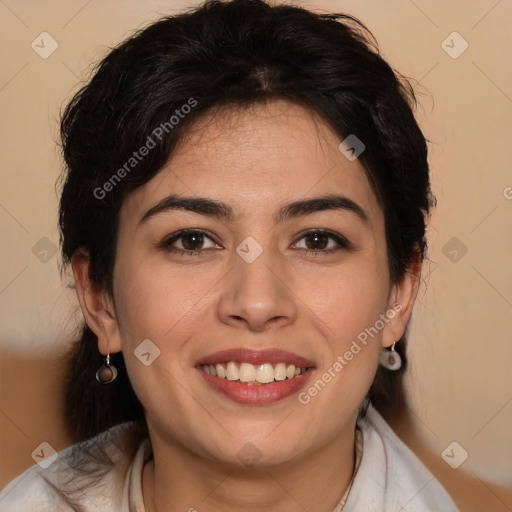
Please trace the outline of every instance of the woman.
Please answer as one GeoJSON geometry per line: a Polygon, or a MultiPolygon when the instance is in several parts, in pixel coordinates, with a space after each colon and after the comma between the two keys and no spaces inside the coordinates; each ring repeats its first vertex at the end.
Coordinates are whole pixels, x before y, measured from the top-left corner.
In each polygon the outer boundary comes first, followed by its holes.
{"type": "Polygon", "coordinates": [[[377,410],[392,410],[401,400],[401,376],[405,367],[405,331],[415,301],[425,250],[425,220],[432,206],[425,140],[413,116],[414,95],[410,86],[379,57],[364,26],[347,15],[318,15],[297,7],[268,5],[260,0],[213,1],[187,13],[158,21],[112,50],[64,112],[61,128],[66,171],[59,210],[63,257],[71,264],[86,325],[71,357],[66,408],[69,431],[78,443],[15,479],[0,495],[1,510],[210,511],[456,511],[456,507],[439,483],[392,431],[377,410]]]}

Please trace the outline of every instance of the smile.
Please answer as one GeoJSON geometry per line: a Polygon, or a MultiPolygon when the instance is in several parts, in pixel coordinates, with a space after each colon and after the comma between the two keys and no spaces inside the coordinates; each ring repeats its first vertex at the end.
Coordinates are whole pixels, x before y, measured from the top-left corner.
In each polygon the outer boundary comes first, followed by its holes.
{"type": "Polygon", "coordinates": [[[261,364],[257,366],[246,362],[238,363],[240,362],[231,361],[226,363],[219,363],[202,366],[202,370],[206,373],[222,379],[244,383],[248,385],[257,385],[268,384],[277,381],[283,381],[287,379],[292,379],[306,373],[306,367],[300,367],[282,362],[274,364],[268,363],[261,364]]]}
{"type": "Polygon", "coordinates": [[[195,367],[211,389],[230,399],[240,403],[256,405],[276,402],[299,392],[314,371],[315,366],[312,361],[292,353],[276,349],[257,350],[243,349],[230,349],[212,354],[196,362],[195,367]]]}

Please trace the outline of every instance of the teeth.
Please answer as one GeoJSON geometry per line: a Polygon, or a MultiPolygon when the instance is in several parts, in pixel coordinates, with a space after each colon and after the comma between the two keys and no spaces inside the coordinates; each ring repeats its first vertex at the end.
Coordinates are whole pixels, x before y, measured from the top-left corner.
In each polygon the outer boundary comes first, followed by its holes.
{"type": "Polygon", "coordinates": [[[269,383],[274,381],[275,372],[271,364],[266,363],[266,364],[260,364],[256,373],[256,381],[262,383],[269,383]]]}
{"type": "Polygon", "coordinates": [[[286,364],[284,363],[279,363],[275,365],[274,374],[274,379],[277,381],[282,381],[286,379],[286,364]]]}
{"type": "Polygon", "coordinates": [[[235,362],[228,362],[227,366],[226,377],[227,379],[231,381],[238,380],[239,378],[239,373],[238,368],[235,362]]]}
{"type": "Polygon", "coordinates": [[[254,366],[248,363],[245,363],[245,362],[240,364],[239,375],[239,380],[242,382],[252,382],[256,380],[256,372],[254,366]]]}
{"type": "Polygon", "coordinates": [[[217,376],[221,378],[225,378],[226,376],[226,371],[223,366],[223,365],[219,363],[215,365],[217,376]]]}
{"type": "Polygon", "coordinates": [[[255,366],[246,362],[239,363],[234,361],[207,365],[202,366],[203,371],[211,375],[226,379],[232,381],[239,381],[250,385],[254,385],[271,383],[275,381],[283,381],[303,374],[307,371],[305,367],[297,367],[293,364],[288,364],[281,362],[274,365],[267,363],[255,366]]]}

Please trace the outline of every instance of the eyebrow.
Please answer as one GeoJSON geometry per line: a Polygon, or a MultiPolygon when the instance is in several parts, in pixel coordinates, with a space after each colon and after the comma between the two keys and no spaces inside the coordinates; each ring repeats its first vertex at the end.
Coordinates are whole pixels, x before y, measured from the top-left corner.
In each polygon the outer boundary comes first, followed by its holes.
{"type": "MultiPolygon", "coordinates": [[[[370,226],[369,217],[363,208],[351,199],[341,195],[328,194],[323,196],[296,201],[282,206],[272,218],[277,224],[281,224],[287,220],[316,212],[332,210],[340,210],[352,213],[356,216],[368,227],[370,226]]],[[[171,194],[146,211],[139,221],[139,225],[158,214],[175,210],[187,211],[213,217],[231,222],[235,221],[237,217],[231,207],[223,202],[205,197],[187,197],[171,194]]]]}

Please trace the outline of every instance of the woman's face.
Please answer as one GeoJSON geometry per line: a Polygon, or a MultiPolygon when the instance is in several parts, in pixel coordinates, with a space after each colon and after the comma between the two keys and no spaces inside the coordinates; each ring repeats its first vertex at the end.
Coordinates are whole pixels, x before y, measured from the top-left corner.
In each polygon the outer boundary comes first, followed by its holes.
{"type": "Polygon", "coordinates": [[[252,457],[261,465],[271,465],[299,458],[334,442],[353,428],[359,407],[373,379],[382,347],[398,340],[407,319],[401,314],[388,314],[401,292],[389,282],[383,213],[358,160],[349,160],[338,148],[341,138],[309,111],[284,101],[276,101],[237,113],[231,112],[197,122],[164,168],[152,180],[129,195],[122,204],[114,276],[115,329],[110,332],[110,351],[123,350],[132,385],[144,407],[151,436],[211,460],[240,464],[252,457]],[[218,375],[204,372],[210,363],[218,375]],[[192,234],[178,236],[181,230],[193,230],[192,234]],[[169,197],[182,202],[177,207],[169,197]]]}

